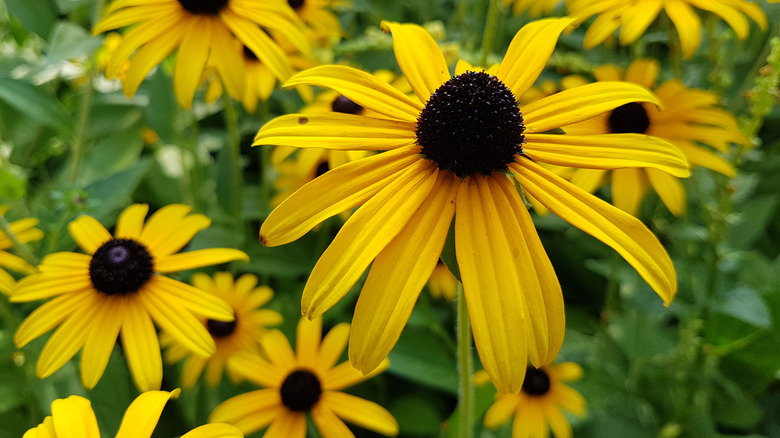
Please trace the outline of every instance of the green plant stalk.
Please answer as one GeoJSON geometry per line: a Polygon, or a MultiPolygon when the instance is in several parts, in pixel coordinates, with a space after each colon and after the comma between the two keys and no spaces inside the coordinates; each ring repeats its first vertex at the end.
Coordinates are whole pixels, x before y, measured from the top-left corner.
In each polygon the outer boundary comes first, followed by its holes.
{"type": "Polygon", "coordinates": [[[84,85],[85,91],[80,102],[79,110],[76,128],[71,146],[71,161],[67,181],[71,186],[75,186],[78,178],[82,158],[84,154],[86,132],[94,93],[93,81],[94,73],[94,63],[87,72],[87,80],[84,85]]]}
{"type": "Polygon", "coordinates": [[[227,204],[229,213],[240,222],[242,214],[243,175],[241,166],[240,145],[239,118],[234,102],[226,92],[223,96],[225,118],[228,136],[228,140],[222,153],[227,154],[229,162],[230,174],[230,198],[227,204]]]}
{"type": "Polygon", "coordinates": [[[485,29],[483,34],[481,52],[481,58],[480,65],[487,68],[488,57],[492,52],[496,33],[498,13],[498,0],[490,0],[486,18],[485,29]]]}
{"type": "Polygon", "coordinates": [[[37,265],[39,261],[27,245],[19,239],[11,229],[10,224],[4,215],[0,214],[0,230],[6,235],[13,245],[18,251],[20,256],[32,265],[37,265]]]}
{"type": "MultiPolygon", "coordinates": [[[[0,301],[0,321],[4,321],[11,333],[15,333],[21,322],[13,310],[11,304],[6,298],[0,301]]],[[[29,413],[27,421],[29,427],[35,427],[43,416],[39,406],[35,397],[31,395],[23,398],[25,399],[25,405],[29,413]]],[[[28,360],[27,355],[24,355],[24,362],[17,365],[23,367],[25,376],[29,382],[37,379],[35,369],[35,365],[33,361],[28,360]]],[[[25,353],[19,352],[17,354],[23,354],[25,353]]]]}
{"type": "Polygon", "coordinates": [[[457,281],[457,331],[459,374],[459,386],[458,399],[459,414],[458,418],[459,424],[458,430],[460,438],[473,438],[474,416],[474,400],[473,367],[471,347],[471,332],[469,316],[462,282],[457,281]]]}

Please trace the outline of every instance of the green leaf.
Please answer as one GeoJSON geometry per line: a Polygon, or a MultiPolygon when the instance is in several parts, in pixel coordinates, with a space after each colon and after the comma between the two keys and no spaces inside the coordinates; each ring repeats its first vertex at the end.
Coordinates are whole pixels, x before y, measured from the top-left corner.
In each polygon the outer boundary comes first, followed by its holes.
{"type": "Polygon", "coordinates": [[[70,133],[70,118],[64,106],[51,94],[27,82],[0,75],[0,98],[8,104],[28,117],[45,125],[56,128],[64,133],[70,133]]]}
{"type": "Polygon", "coordinates": [[[739,207],[739,222],[732,226],[729,232],[729,239],[732,245],[738,248],[743,248],[747,249],[752,247],[756,241],[764,236],[767,226],[772,220],[776,218],[776,213],[780,204],[780,198],[775,194],[754,197],[739,207]]]}
{"type": "Polygon", "coordinates": [[[135,164],[118,173],[90,184],[85,189],[89,205],[88,214],[107,226],[115,219],[115,213],[127,205],[128,200],[150,167],[151,159],[142,159],[135,164]]]}
{"type": "Polygon", "coordinates": [[[90,54],[102,44],[101,38],[91,36],[84,28],[74,23],[68,22],[57,22],[51,34],[50,44],[46,54],[47,55],[46,64],[51,64],[85,55],[90,54]]]}
{"type": "Polygon", "coordinates": [[[445,391],[452,394],[456,394],[458,381],[456,358],[441,343],[439,339],[431,335],[428,331],[407,327],[402,334],[398,342],[389,355],[390,365],[389,372],[420,384],[445,391]]]}
{"type": "Polygon", "coordinates": [[[143,142],[141,136],[142,129],[139,124],[131,128],[119,130],[100,141],[88,151],[84,158],[79,175],[77,186],[83,186],[100,178],[106,178],[129,167],[138,161],[143,147],[143,142]]]}
{"type": "Polygon", "coordinates": [[[11,15],[15,17],[29,30],[39,35],[45,39],[48,39],[57,17],[58,11],[56,5],[50,0],[6,0],[6,4],[11,15]]]}
{"type": "Polygon", "coordinates": [[[8,168],[0,169],[0,203],[18,200],[25,196],[27,192],[27,177],[19,166],[9,165],[6,167],[8,168]]]}
{"type": "Polygon", "coordinates": [[[762,328],[769,328],[772,324],[772,320],[769,309],[760,295],[754,289],[747,287],[738,287],[726,293],[725,292],[723,299],[714,307],[714,311],[731,316],[746,323],[762,328]]]}

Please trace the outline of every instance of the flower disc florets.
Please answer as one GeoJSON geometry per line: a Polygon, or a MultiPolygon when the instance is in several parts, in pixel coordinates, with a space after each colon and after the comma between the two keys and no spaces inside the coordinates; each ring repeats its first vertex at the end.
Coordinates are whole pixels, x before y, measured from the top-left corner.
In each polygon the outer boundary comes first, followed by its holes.
{"type": "Polygon", "coordinates": [[[360,114],[364,108],[351,100],[341,95],[340,95],[332,101],[331,106],[332,111],[337,112],[349,114],[360,114]]]}
{"type": "Polygon", "coordinates": [[[611,133],[633,133],[642,134],[646,132],[650,125],[650,121],[647,112],[641,103],[633,102],[618,107],[613,110],[608,119],[609,128],[611,133]]]}
{"type": "Polygon", "coordinates": [[[147,248],[143,245],[131,239],[112,239],[102,245],[94,253],[90,262],[89,271],[92,284],[98,291],[110,295],[125,294],[138,291],[151,277],[153,273],[152,257],[147,248]]]}
{"type": "Polygon", "coordinates": [[[288,3],[290,7],[294,10],[297,10],[303,6],[305,2],[305,0],[288,0],[288,3]]]}
{"type": "Polygon", "coordinates": [[[237,324],[237,320],[229,321],[220,321],[208,319],[206,323],[207,329],[210,334],[215,338],[221,338],[226,337],[233,333],[235,329],[237,324]]]}
{"type": "Polygon", "coordinates": [[[319,378],[314,374],[307,370],[300,369],[292,372],[286,377],[280,388],[281,397],[283,404],[293,411],[309,411],[319,400],[322,393],[322,387],[319,378]]]}
{"type": "Polygon", "coordinates": [[[229,0],[178,0],[182,7],[187,11],[193,14],[218,15],[223,8],[227,6],[229,0]]]}
{"type": "Polygon", "coordinates": [[[433,93],[419,116],[416,131],[417,143],[422,146],[422,156],[438,164],[439,169],[449,169],[461,178],[478,173],[489,176],[493,171],[505,171],[508,164],[515,160],[515,155],[522,152],[524,125],[521,113],[512,91],[497,78],[484,72],[469,71],[453,78],[444,83],[433,93]]]}
{"type": "Polygon", "coordinates": [[[539,396],[546,394],[550,389],[550,379],[548,375],[544,370],[535,368],[531,366],[528,366],[526,372],[525,378],[522,387],[523,392],[530,395],[539,396]]]}

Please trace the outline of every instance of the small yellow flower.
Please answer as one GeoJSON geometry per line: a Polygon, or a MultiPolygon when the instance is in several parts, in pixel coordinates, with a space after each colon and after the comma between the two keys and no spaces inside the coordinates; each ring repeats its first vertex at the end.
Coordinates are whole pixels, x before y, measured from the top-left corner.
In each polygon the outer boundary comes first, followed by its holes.
{"type": "Polygon", "coordinates": [[[536,438],[548,436],[551,428],[556,438],[572,438],[572,429],[563,414],[564,410],[580,416],[585,414],[586,401],[581,394],[564,383],[579,380],[583,373],[582,368],[572,361],[559,364],[551,364],[536,368],[528,366],[521,391],[516,394],[498,394],[496,400],[488,409],[484,418],[484,425],[489,428],[496,428],[505,422],[514,414],[512,438],[536,438]]]}
{"type": "Polygon", "coordinates": [[[349,334],[349,323],[342,323],[330,329],[323,339],[321,317],[312,321],[301,317],[297,327],[296,353],[293,351],[286,337],[280,331],[274,330],[263,337],[262,344],[268,355],[268,360],[251,353],[239,353],[227,364],[238,374],[264,388],[231,398],[219,405],[211,415],[209,421],[233,424],[248,435],[267,426],[264,438],[306,438],[307,414],[311,415],[312,420],[322,436],[347,438],[354,436],[342,420],[352,423],[387,436],[398,435],[398,424],[389,412],[377,404],[342,392],[341,390],[370,378],[384,371],[388,365],[387,359],[371,373],[364,374],[353,368],[349,361],[336,365],[345,348],[349,334]]]}
{"type": "MultiPolygon", "coordinates": [[[[96,417],[92,409],[90,400],[80,396],[73,395],[66,398],[53,401],[51,405],[51,415],[46,417],[40,425],[27,431],[22,438],[100,438],[100,433],[96,417]]],[[[150,438],[168,400],[177,398],[180,392],[179,388],[169,392],[156,390],[145,392],[138,396],[130,405],[124,415],[116,438],[150,438]]],[[[243,434],[234,426],[226,424],[208,424],[196,428],[180,437],[183,438],[243,438],[243,434]]]]}
{"type": "Polygon", "coordinates": [[[234,317],[231,307],[222,300],[210,294],[161,274],[170,273],[241,259],[248,260],[246,254],[236,249],[214,248],[178,253],[198,231],[210,226],[210,220],[201,214],[189,214],[191,207],[175,204],[161,208],[143,223],[149,207],[144,204],[134,204],[123,211],[118,220],[114,237],[96,219],[83,215],[69,224],[70,235],[86,253],[60,252],[46,256],[39,267],[40,272],[21,279],[10,298],[11,302],[26,302],[54,298],[34,310],[17,329],[13,342],[20,348],[58,326],[43,348],[37,364],[37,377],[44,378],[54,373],[81,350],[81,378],[85,387],[91,389],[98,383],[107,365],[110,355],[119,336],[136,386],[141,390],[159,389],[162,381],[162,361],[155,323],[180,343],[201,356],[210,356],[216,349],[214,341],[197,316],[222,321],[232,321],[234,317]]]}
{"type": "MultiPolygon", "coordinates": [[[[165,359],[170,363],[185,361],[182,373],[182,384],[184,388],[192,387],[205,369],[207,385],[214,386],[219,385],[227,361],[239,352],[261,353],[260,340],[267,330],[268,326],[277,325],[282,322],[282,315],[275,311],[260,308],[273,298],[273,291],[267,286],[257,286],[258,278],[253,274],[244,274],[236,280],[229,272],[218,272],[212,277],[202,273],[196,273],[192,279],[192,284],[199,289],[223,300],[231,306],[235,317],[234,321],[222,321],[207,319],[202,321],[213,338],[216,346],[216,352],[211,357],[204,357],[193,353],[170,336],[161,336],[161,345],[170,347],[166,350],[165,359]]],[[[240,382],[240,377],[228,369],[228,375],[234,383],[240,382]]]]}
{"type": "MultiPolygon", "coordinates": [[[[0,293],[9,295],[17,283],[14,279],[5,269],[25,274],[31,274],[36,272],[36,268],[20,257],[5,251],[13,247],[13,241],[0,229],[0,293]]],[[[10,230],[19,242],[25,243],[41,239],[43,236],[43,232],[35,227],[38,223],[38,219],[34,218],[25,218],[11,222],[9,225],[10,230]]],[[[8,206],[0,205],[0,215],[5,215],[8,210],[8,206]]]]}

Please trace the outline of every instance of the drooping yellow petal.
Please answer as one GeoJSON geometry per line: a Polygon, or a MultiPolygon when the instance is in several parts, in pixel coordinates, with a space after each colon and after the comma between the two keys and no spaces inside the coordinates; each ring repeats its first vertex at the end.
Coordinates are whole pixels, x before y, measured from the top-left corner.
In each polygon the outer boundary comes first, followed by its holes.
{"type": "Polygon", "coordinates": [[[221,80],[229,94],[237,99],[250,93],[245,93],[246,82],[249,78],[247,77],[244,63],[242,59],[240,50],[236,50],[238,47],[234,39],[226,27],[217,25],[212,28],[212,39],[211,43],[212,49],[210,53],[213,58],[221,80]]]}
{"type": "Polygon", "coordinates": [[[72,295],[62,295],[38,307],[21,323],[14,336],[14,342],[18,349],[47,332],[60,325],[66,318],[85,306],[93,304],[96,300],[93,294],[77,294],[72,295]]]}
{"type": "Polygon", "coordinates": [[[399,426],[392,414],[378,404],[345,393],[332,391],[326,391],[322,394],[320,403],[327,406],[339,417],[351,423],[387,436],[396,436],[399,432],[399,426]]]}
{"type": "Polygon", "coordinates": [[[180,392],[179,388],[169,392],[167,391],[153,390],[144,392],[133,401],[126,411],[122,419],[116,438],[146,438],[151,436],[166,404],[171,398],[177,398],[180,392]]]}
{"type": "Polygon", "coordinates": [[[410,315],[419,294],[435,267],[445,242],[455,210],[455,198],[460,180],[449,171],[441,171],[431,192],[405,227],[377,257],[372,266],[355,308],[349,353],[350,359],[354,366],[364,372],[372,370],[386,357],[397,341],[410,315]]]}
{"type": "MultiPolygon", "coordinates": [[[[133,96],[142,82],[150,71],[171,53],[180,43],[184,35],[185,27],[182,25],[174,25],[165,29],[163,38],[159,29],[153,34],[153,38],[140,47],[135,54],[132,59],[123,82],[123,91],[126,96],[133,96]]],[[[120,64],[117,69],[123,67],[120,64]]]]}
{"type": "Polygon", "coordinates": [[[151,317],[160,328],[175,338],[181,344],[196,354],[203,356],[210,356],[216,349],[214,341],[202,323],[189,312],[183,312],[172,302],[154,291],[154,286],[149,284],[138,292],[138,299],[151,317]]]}
{"type": "Polygon", "coordinates": [[[311,417],[315,424],[320,435],[324,438],[353,438],[354,434],[344,422],[324,403],[317,403],[310,411],[311,417]]]}
{"type": "Polygon", "coordinates": [[[438,168],[429,161],[418,159],[361,207],[344,225],[314,267],[302,295],[302,312],[311,318],[315,318],[331,307],[345,295],[360,277],[371,262],[396,236],[406,225],[411,217],[427,196],[436,181],[438,168]]]}
{"type": "Polygon", "coordinates": [[[207,16],[197,15],[187,21],[183,38],[178,50],[176,65],[174,72],[174,90],[179,104],[185,109],[189,109],[192,104],[195,92],[200,84],[204,69],[209,56],[212,35],[213,19],[207,16]]]}
{"type": "Polygon", "coordinates": [[[103,297],[96,303],[98,309],[88,329],[88,333],[81,357],[81,379],[86,389],[92,389],[98,383],[104,372],[118,337],[124,319],[123,300],[119,297],[103,297]]]}
{"type": "Polygon", "coordinates": [[[30,264],[22,258],[12,254],[4,251],[0,251],[0,267],[2,267],[14,271],[27,274],[31,274],[35,273],[35,267],[30,264]]]}
{"type": "Polygon", "coordinates": [[[297,325],[296,338],[296,352],[299,363],[308,366],[317,366],[316,361],[318,354],[318,350],[322,335],[322,318],[316,318],[312,320],[304,318],[300,318],[297,325]]]}
{"type": "Polygon", "coordinates": [[[497,72],[497,77],[513,92],[516,97],[522,96],[532,85],[546,65],[553,51],[561,32],[575,21],[575,18],[566,17],[537,20],[523,26],[515,35],[497,72]]]}
{"type": "Polygon", "coordinates": [[[659,101],[649,91],[638,85],[622,82],[596,82],[565,90],[520,107],[523,115],[527,133],[539,133],[570,124],[585,120],[625,104],[633,102],[650,102],[660,106],[659,101]]]}
{"type": "Polygon", "coordinates": [[[220,14],[221,19],[238,39],[255,54],[260,61],[281,81],[285,81],[292,76],[293,71],[288,57],[279,45],[255,24],[226,7],[220,14]]]}
{"type": "Polygon", "coordinates": [[[450,78],[449,72],[445,58],[437,44],[428,32],[420,26],[415,24],[402,24],[386,21],[381,22],[382,30],[392,32],[394,53],[400,68],[413,90],[421,102],[427,102],[431,94],[435,91],[450,78]]]}
{"type": "Polygon", "coordinates": [[[207,266],[220,264],[238,260],[248,262],[249,258],[247,254],[240,250],[227,248],[209,248],[168,255],[155,261],[155,271],[163,273],[177,272],[207,266]]]}
{"type": "MultiPolygon", "coordinates": [[[[655,85],[657,81],[660,68],[658,61],[654,59],[638,59],[631,63],[627,69],[625,75],[625,80],[642,86],[648,89],[652,89],[655,85]]],[[[608,79],[598,79],[603,81],[608,79]]],[[[619,78],[615,80],[620,80],[619,78]]]]}
{"type": "MultiPolygon", "coordinates": [[[[602,13],[595,19],[587,29],[583,43],[584,49],[591,49],[607,39],[619,28],[621,22],[620,17],[624,9],[620,7],[614,7],[602,13]]],[[[582,19],[588,14],[577,14],[576,15],[582,19]]]]}
{"type": "Polygon", "coordinates": [[[120,334],[124,351],[130,371],[137,388],[142,391],[159,389],[162,382],[162,360],[158,338],[151,318],[139,300],[131,299],[124,302],[125,317],[120,334]]]}
{"type": "Polygon", "coordinates": [[[612,182],[611,186],[612,202],[615,206],[635,217],[638,216],[640,205],[647,192],[648,182],[645,173],[642,169],[617,169],[612,172],[612,182]]]}
{"type": "Polygon", "coordinates": [[[628,214],[585,192],[532,162],[525,160],[521,165],[517,163],[509,165],[520,185],[552,211],[575,226],[592,235],[620,253],[655,290],[668,306],[677,290],[676,274],[670,258],[655,236],[638,220],[628,214]]]}
{"type": "Polygon", "coordinates": [[[623,16],[622,24],[619,39],[621,45],[627,45],[631,43],[641,36],[657,16],[660,11],[663,4],[663,0],[643,0],[630,8],[623,16]]]}
{"type": "Polygon", "coordinates": [[[209,417],[209,422],[221,422],[231,424],[237,427],[246,435],[250,434],[270,424],[273,419],[282,414],[286,409],[282,404],[280,393],[278,388],[253,391],[238,395],[227,400],[216,407],[209,417]]]}
{"type": "Polygon", "coordinates": [[[153,276],[145,286],[147,293],[152,293],[157,295],[175,308],[186,309],[193,313],[205,318],[221,321],[232,321],[234,318],[234,312],[232,307],[222,299],[211,293],[204,292],[197,288],[173,279],[163,276],[153,276]]]}
{"type": "Polygon", "coordinates": [[[181,438],[244,438],[242,431],[235,426],[223,423],[213,423],[200,426],[181,436],[181,438]]]}
{"type": "Polygon", "coordinates": [[[523,148],[533,160],[568,167],[603,169],[611,169],[635,167],[652,167],[672,174],[679,177],[686,177],[690,175],[689,164],[683,154],[672,144],[662,139],[641,134],[612,134],[575,136],[571,135],[529,134],[523,148]]]}
{"type": "Polygon", "coordinates": [[[681,181],[667,173],[652,169],[647,169],[646,173],[650,183],[656,192],[669,210],[673,214],[678,217],[684,215],[687,207],[687,201],[685,189],[681,181]]]}
{"type": "Polygon", "coordinates": [[[262,340],[265,347],[265,351],[271,351],[274,353],[269,356],[274,362],[268,362],[257,354],[245,351],[239,352],[232,356],[229,361],[229,368],[238,375],[256,383],[261,386],[270,387],[276,387],[280,386],[286,377],[289,367],[295,366],[295,357],[289,344],[283,334],[277,330],[265,334],[262,340]],[[268,347],[279,347],[278,351],[268,347]],[[282,356],[281,361],[276,356],[282,356]],[[282,362],[285,364],[281,365],[277,362],[282,362]]]}
{"type": "Polygon", "coordinates": [[[745,16],[735,9],[721,1],[701,0],[686,0],[691,4],[697,8],[709,11],[719,16],[725,21],[727,22],[737,35],[738,39],[743,40],[749,35],[749,23],[745,16]]]}
{"type": "Polygon", "coordinates": [[[306,420],[306,413],[302,411],[298,411],[282,410],[273,420],[263,436],[266,438],[306,438],[307,421],[306,420]]]}
{"type": "Polygon", "coordinates": [[[71,235],[78,245],[87,253],[92,254],[103,244],[112,239],[111,235],[94,217],[83,215],[68,224],[68,228],[71,235]]]}
{"type": "Polygon", "coordinates": [[[347,345],[350,333],[350,327],[348,323],[342,323],[331,328],[323,339],[319,347],[319,355],[318,360],[315,365],[317,370],[322,373],[326,372],[336,364],[347,345]]]}
{"type": "Polygon", "coordinates": [[[688,141],[678,140],[674,141],[675,146],[679,148],[687,158],[692,166],[701,166],[723,174],[729,177],[734,177],[736,173],[734,167],[729,161],[718,155],[688,141]]]}
{"type": "Polygon", "coordinates": [[[385,371],[389,367],[389,362],[386,358],[375,368],[370,372],[365,374],[353,367],[350,362],[344,362],[321,373],[322,377],[322,388],[326,391],[337,391],[352,386],[369,379],[385,371]]]}
{"type": "Polygon", "coordinates": [[[86,398],[74,395],[63,399],[54,400],[51,405],[54,428],[58,437],[100,438],[100,432],[98,426],[97,420],[91,406],[91,402],[86,398]]]}
{"type": "Polygon", "coordinates": [[[410,147],[379,154],[337,167],[308,183],[286,199],[272,212],[264,222],[260,231],[260,242],[267,246],[277,246],[296,240],[325,219],[365,203],[402,174],[414,163],[420,160],[416,150],[410,147]]]}
{"type": "Polygon", "coordinates": [[[687,2],[679,0],[667,0],[664,5],[664,9],[671,20],[674,24],[679,36],[681,50],[683,55],[683,59],[690,59],[696,51],[701,42],[701,21],[696,13],[687,2]]]}
{"type": "Polygon", "coordinates": [[[487,410],[484,417],[484,425],[488,428],[496,428],[510,419],[517,409],[520,400],[520,396],[516,394],[505,394],[497,398],[497,399],[487,410]]]}
{"type": "Polygon", "coordinates": [[[88,302],[83,306],[67,317],[51,336],[42,350],[36,366],[36,373],[39,378],[46,378],[58,370],[76,354],[82,347],[86,340],[89,326],[99,310],[93,297],[92,302],[88,302]]]}
{"type": "Polygon", "coordinates": [[[337,91],[345,97],[363,107],[371,110],[392,120],[416,123],[423,105],[418,101],[407,96],[392,86],[368,73],[350,67],[332,65],[314,67],[297,74],[284,84],[285,87],[300,85],[315,85],[330,88],[337,91]]]}

